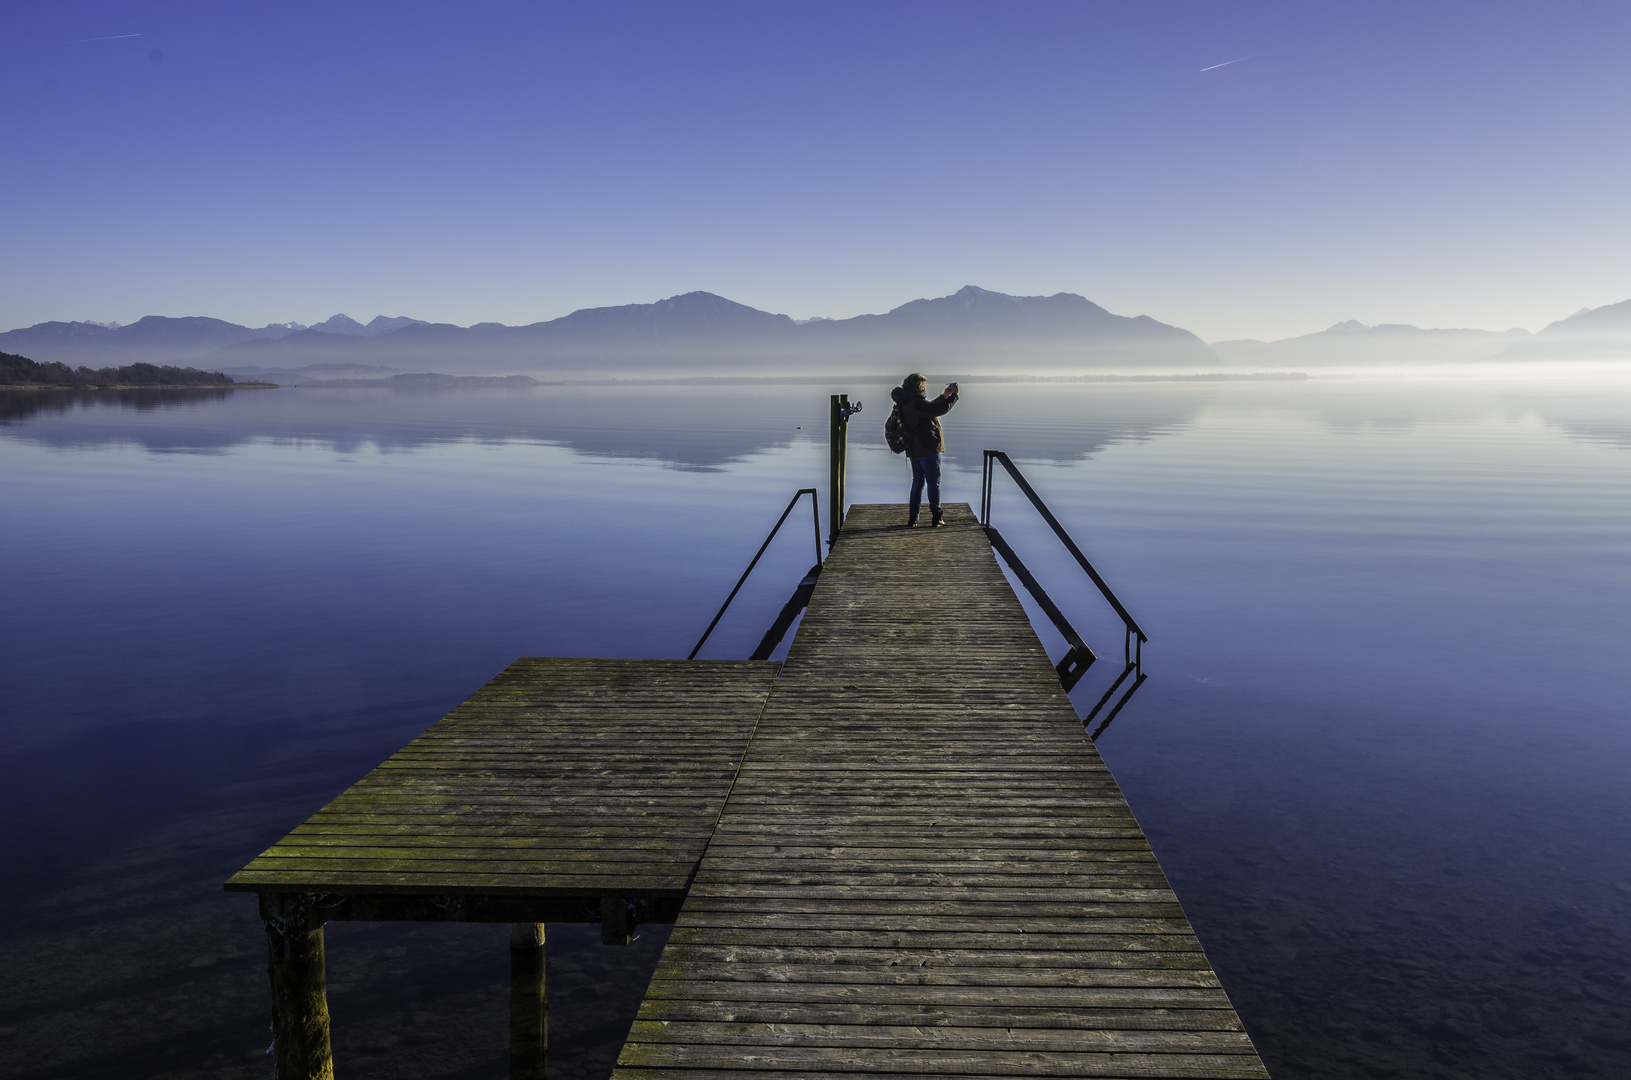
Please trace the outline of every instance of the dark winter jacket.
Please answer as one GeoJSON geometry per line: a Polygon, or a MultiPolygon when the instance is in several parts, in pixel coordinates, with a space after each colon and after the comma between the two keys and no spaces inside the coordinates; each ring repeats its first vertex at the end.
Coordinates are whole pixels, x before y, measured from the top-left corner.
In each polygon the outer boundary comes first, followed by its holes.
{"type": "Polygon", "coordinates": [[[890,394],[901,410],[903,422],[910,439],[906,454],[910,458],[927,457],[944,451],[943,435],[938,418],[950,410],[957,400],[957,395],[942,395],[932,400],[926,399],[924,395],[906,387],[896,387],[890,394]]]}

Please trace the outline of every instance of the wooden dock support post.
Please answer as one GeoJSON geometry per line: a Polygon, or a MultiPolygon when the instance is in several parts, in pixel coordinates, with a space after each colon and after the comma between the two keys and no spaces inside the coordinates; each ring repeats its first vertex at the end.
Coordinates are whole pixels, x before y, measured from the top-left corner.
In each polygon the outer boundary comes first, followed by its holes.
{"type": "Polygon", "coordinates": [[[545,1080],[547,1068],[548,1011],[545,969],[545,923],[517,923],[511,925],[510,935],[509,1080],[545,1080]]]}
{"type": "Polygon", "coordinates": [[[276,1080],[333,1080],[329,1014],[326,999],[323,921],[316,909],[316,897],[308,894],[260,893],[260,913],[267,933],[273,1008],[271,1056],[276,1080]]]}
{"type": "Polygon", "coordinates": [[[632,929],[629,906],[624,897],[605,896],[601,898],[601,918],[602,944],[624,946],[630,944],[632,929]]]}

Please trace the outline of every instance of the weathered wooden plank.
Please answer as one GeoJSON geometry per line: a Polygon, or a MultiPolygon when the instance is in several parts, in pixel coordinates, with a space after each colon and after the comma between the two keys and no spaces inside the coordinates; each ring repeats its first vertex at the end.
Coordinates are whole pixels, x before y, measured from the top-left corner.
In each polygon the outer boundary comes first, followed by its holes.
{"type": "Polygon", "coordinates": [[[892,949],[1035,949],[1037,941],[1047,941],[1063,951],[1082,952],[1120,949],[1159,952],[1188,951],[1187,925],[1174,920],[1109,920],[1096,932],[1092,927],[1076,927],[1074,933],[1061,932],[1038,920],[1033,932],[975,930],[921,924],[908,930],[889,925],[850,928],[810,927],[788,920],[776,925],[745,926],[734,925],[741,920],[689,918],[671,934],[671,940],[683,944],[806,947],[842,947],[892,949]],[[1167,941],[1168,934],[1181,940],[1167,941]]]}
{"type": "Polygon", "coordinates": [[[694,903],[688,910],[696,916],[696,925],[729,925],[739,928],[876,929],[977,931],[976,920],[995,933],[1067,933],[1103,932],[1108,922],[1144,925],[1173,923],[1183,929],[1150,931],[1188,933],[1180,905],[1170,902],[1139,904],[1093,904],[1075,901],[1002,901],[984,897],[968,899],[954,891],[914,897],[910,900],[872,897],[858,889],[841,895],[812,898],[790,897],[732,898],[728,901],[694,903]]]}
{"type": "Polygon", "coordinates": [[[1178,986],[1213,986],[1217,982],[1210,971],[1193,963],[1201,957],[1191,954],[1142,954],[1140,966],[1124,955],[1122,965],[1096,967],[1005,968],[990,964],[954,969],[905,968],[899,965],[829,965],[802,961],[787,963],[745,962],[740,956],[724,962],[712,963],[681,956],[675,957],[653,976],[659,979],[673,979],[686,983],[697,981],[732,982],[768,982],[784,985],[815,983],[852,985],[1027,987],[1178,986]],[[1164,963],[1168,957],[1185,963],[1164,963]]]}
{"type": "Polygon", "coordinates": [[[726,1069],[741,1064],[745,1053],[754,1068],[852,1073],[905,1072],[946,1076],[989,1073],[1014,1075],[1140,1077],[1197,1076],[1231,1078],[1268,1077],[1254,1053],[1205,1055],[1197,1054],[1146,1054],[1084,1049],[1039,1051],[1019,1049],[978,1051],[959,1048],[778,1047],[736,1044],[698,1045],[674,1042],[626,1042],[613,1078],[628,1075],[624,1070],[638,1068],[726,1069]]]}
{"type": "Polygon", "coordinates": [[[1122,1053],[1034,1053],[899,1051],[740,1048],[733,1054],[730,1048],[692,1047],[642,1043],[637,1051],[627,1050],[612,1074],[613,1080],[710,1080],[727,1077],[738,1080],[744,1076],[790,1080],[846,1074],[863,1074],[873,1077],[955,1076],[972,1080],[1017,1076],[1058,1076],[1120,1078],[1204,1077],[1213,1080],[1255,1080],[1269,1076],[1255,1055],[1153,1055],[1122,1053]],[[739,1071],[744,1060],[751,1063],[749,1072],[739,1071]]]}
{"type": "Polygon", "coordinates": [[[597,875],[527,874],[498,875],[490,874],[379,873],[351,870],[325,873],[306,869],[288,872],[245,870],[231,878],[230,891],[301,893],[342,893],[357,892],[416,895],[471,894],[486,896],[550,897],[593,897],[613,895],[635,898],[682,898],[688,882],[683,875],[645,876],[622,873],[597,875]]]}
{"type": "MultiPolygon", "coordinates": [[[[825,871],[817,869],[795,870],[773,873],[743,873],[731,875],[732,889],[744,890],[743,895],[800,897],[849,896],[883,890],[893,897],[918,888],[949,891],[958,896],[992,889],[1015,893],[1015,900],[1028,898],[1065,899],[1080,897],[1083,902],[1110,901],[1139,902],[1126,895],[1134,890],[1115,888],[1118,877],[1083,873],[1036,874],[1004,873],[985,874],[846,872],[841,867],[825,871]]],[[[711,873],[707,878],[698,877],[697,888],[715,887],[721,879],[711,873]]],[[[1150,885],[1155,883],[1148,879],[1126,883],[1132,885],[1150,885]]],[[[1143,889],[1158,894],[1164,890],[1143,889]]]]}
{"type": "Polygon", "coordinates": [[[1026,873],[1117,872],[1134,873],[1157,866],[1152,852],[1134,847],[1109,845],[1089,848],[1047,847],[1008,849],[972,846],[968,841],[948,840],[938,850],[922,844],[900,846],[892,850],[882,846],[843,845],[827,849],[798,848],[792,845],[712,845],[712,872],[749,872],[780,863],[795,869],[806,865],[862,872],[873,868],[920,873],[976,870],[983,873],[1022,872],[1026,873]]]}
{"type": "Polygon", "coordinates": [[[765,865],[764,860],[819,860],[836,864],[883,862],[897,868],[910,866],[919,869],[950,868],[975,863],[982,865],[1093,864],[1116,863],[1131,871],[1141,864],[1154,865],[1154,856],[1148,847],[1123,839],[1069,841],[1053,837],[1053,843],[1032,846],[1002,845],[979,846],[979,839],[940,838],[919,833],[914,843],[870,844],[851,842],[818,848],[794,843],[768,844],[758,842],[730,843],[728,837],[715,837],[711,844],[712,867],[737,869],[765,865]],[[957,861],[947,861],[947,854],[955,852],[957,861]]]}
{"type": "Polygon", "coordinates": [[[724,1041],[737,1046],[920,1049],[955,1051],[1036,1051],[1211,1054],[1252,1054],[1251,1043],[1243,1031],[1178,1031],[1159,1029],[1059,1029],[1013,1025],[1008,1028],[939,1026],[926,1031],[915,1026],[870,1024],[843,1025],[787,1023],[773,1024],[667,1020],[636,1020],[629,1034],[629,1042],[673,1042],[700,1045],[724,1041]]]}
{"type": "Polygon", "coordinates": [[[936,836],[988,838],[996,842],[1022,837],[1060,839],[1089,828],[1115,829],[1119,835],[1143,836],[1125,803],[1105,801],[1103,805],[1071,807],[1045,816],[1015,814],[993,821],[989,817],[975,814],[884,810],[874,813],[831,811],[800,815],[791,822],[785,815],[766,813],[733,803],[730,817],[720,822],[714,835],[727,839],[737,835],[776,836],[779,832],[816,841],[831,837],[884,837],[908,829],[921,836],[933,829],[936,836]],[[1067,835],[1060,832],[1061,825],[1071,830],[1067,835]]]}
{"type": "Polygon", "coordinates": [[[1204,955],[1197,950],[1187,952],[1139,953],[1131,955],[1124,951],[1091,951],[1073,952],[1058,948],[1028,949],[875,948],[690,945],[671,943],[663,957],[665,962],[764,964],[801,964],[902,969],[907,971],[938,970],[957,972],[967,968],[1041,968],[1064,971],[1076,967],[1101,968],[1136,967],[1146,964],[1203,969],[1208,966],[1204,955]]]}
{"type": "MultiPolygon", "coordinates": [[[[544,850],[561,853],[562,858],[582,858],[592,856],[613,860],[649,860],[653,854],[671,851],[675,845],[671,839],[632,834],[619,838],[617,846],[609,848],[601,835],[532,838],[516,835],[511,828],[461,831],[444,830],[440,835],[425,835],[420,831],[403,827],[393,831],[383,826],[339,827],[338,831],[303,826],[289,834],[292,842],[278,846],[280,851],[308,850],[314,853],[330,847],[410,849],[426,851],[453,849],[468,851],[544,850]]],[[[690,839],[706,842],[705,834],[690,839]]]]}
{"type": "Polygon", "coordinates": [[[1040,921],[1031,936],[1022,932],[1002,933],[923,924],[905,931],[891,925],[867,928],[802,927],[787,924],[774,927],[735,927],[722,917],[705,926],[689,920],[671,936],[681,945],[758,946],[770,948],[965,949],[1015,949],[1019,951],[1055,947],[1062,953],[1083,953],[1113,946],[1126,935],[1149,935],[1151,940],[1143,948],[1162,949],[1168,936],[1189,932],[1189,924],[1175,920],[1103,920],[1103,925],[1076,928],[1076,933],[1049,932],[1040,921]]]}
{"type": "Polygon", "coordinates": [[[996,1002],[1015,1007],[1124,1008],[1145,1007],[1178,1008],[1224,1007],[1228,1002],[1221,989],[1204,981],[1201,973],[1192,973],[1193,981],[1176,985],[1151,985],[1152,979],[1177,981],[1175,973],[1106,972],[1104,985],[1056,987],[1005,987],[998,994],[988,987],[949,985],[832,984],[811,982],[783,983],[764,981],[653,978],[645,999],[696,999],[765,1002],[914,1003],[948,1005],[990,1005],[996,1002]]]}
{"type": "MultiPolygon", "coordinates": [[[[295,835],[296,844],[321,843],[331,839],[343,843],[372,842],[371,838],[394,843],[396,838],[410,839],[416,834],[438,836],[453,844],[464,838],[480,842],[533,833],[544,847],[594,847],[618,839],[636,840],[662,834],[663,827],[673,821],[669,815],[625,814],[616,826],[610,818],[580,818],[564,821],[541,821],[509,815],[487,815],[471,812],[458,822],[445,821],[432,814],[359,815],[355,818],[313,820],[308,829],[295,835]]],[[[688,835],[689,829],[659,849],[705,847],[707,836],[688,835]]]]}
{"type": "Polygon", "coordinates": [[[1018,899],[1023,894],[1036,898],[1111,900],[1128,898],[1108,895],[1133,890],[1161,893],[1167,883],[1155,866],[1115,862],[1040,865],[1015,863],[990,865],[974,862],[966,868],[895,865],[882,861],[800,859],[783,868],[777,860],[730,860],[729,866],[710,866],[706,877],[698,875],[698,888],[733,890],[741,895],[805,897],[854,894],[854,890],[917,888],[954,891],[959,895],[982,895],[992,889],[991,899],[1018,899]]]}
{"type": "MultiPolygon", "coordinates": [[[[763,1069],[676,1069],[672,1067],[619,1067],[611,1072],[613,1080],[829,1080],[835,1075],[864,1075],[859,1072],[836,1072],[828,1067],[816,1069],[784,1069],[777,1064],[763,1069]]],[[[1126,1080],[1131,1077],[1205,1077],[1217,1080],[1230,1080],[1234,1073],[1190,1072],[1195,1060],[1185,1059],[1180,1062],[1185,1072],[1128,1072],[1136,1066],[1128,1064],[1124,1056],[1116,1056],[1117,1061],[1107,1065],[1108,1072],[1068,1072],[1051,1074],[1066,1077],[1103,1077],[1107,1080],[1126,1080]]],[[[964,1072],[943,1074],[956,1076],[958,1080],[1008,1080],[1012,1077],[1034,1075],[1034,1071],[1020,1067],[1012,1072],[964,1072]]],[[[923,1080],[925,1073],[888,1070],[865,1070],[867,1080],[923,1080]]],[[[1267,1073],[1255,1072],[1252,1077],[1264,1077],[1267,1073]]]]}
{"type": "Polygon", "coordinates": [[[427,874],[540,875],[549,877],[606,876],[625,874],[656,878],[688,875],[694,863],[689,860],[655,860],[626,865],[614,860],[579,860],[567,861],[542,857],[534,859],[503,859],[477,855],[466,858],[436,857],[410,852],[392,858],[376,857],[365,850],[361,852],[337,851],[330,858],[276,854],[256,858],[245,869],[249,871],[295,873],[308,871],[322,874],[367,873],[427,874]]]}
{"type": "Polygon", "coordinates": [[[642,1003],[639,1020],[678,1020],[775,1024],[805,1022],[854,1025],[863,1024],[901,1025],[922,1028],[1025,1027],[1061,1030],[1107,1028],[1117,1030],[1160,1029],[1182,1031],[1243,1030],[1236,1014],[1226,1006],[1211,1008],[1054,1008],[989,1004],[973,1006],[884,1003],[853,1004],[792,1002],[720,1001],[704,1000],[655,1000],[642,1003]]]}
{"type": "Polygon", "coordinates": [[[699,902],[697,911],[724,908],[718,901],[738,900],[758,903],[742,905],[746,909],[791,912],[807,901],[830,900],[854,904],[892,901],[985,903],[983,910],[994,916],[1001,911],[1018,916],[1035,904],[1066,904],[1082,919],[1098,913],[1121,918],[1144,911],[1180,911],[1170,890],[1097,888],[1090,885],[1075,887],[1049,887],[989,885],[927,885],[893,886],[864,882],[853,885],[794,884],[723,884],[716,878],[701,879],[699,870],[699,881],[692,889],[699,902]]]}

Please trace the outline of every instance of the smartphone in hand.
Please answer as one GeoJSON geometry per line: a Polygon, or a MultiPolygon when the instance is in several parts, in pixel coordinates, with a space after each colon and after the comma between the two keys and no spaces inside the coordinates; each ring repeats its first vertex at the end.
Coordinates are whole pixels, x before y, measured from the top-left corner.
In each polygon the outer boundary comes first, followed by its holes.
{"type": "Polygon", "coordinates": [[[959,392],[957,382],[954,382],[947,385],[943,393],[943,396],[956,396],[959,392]]]}

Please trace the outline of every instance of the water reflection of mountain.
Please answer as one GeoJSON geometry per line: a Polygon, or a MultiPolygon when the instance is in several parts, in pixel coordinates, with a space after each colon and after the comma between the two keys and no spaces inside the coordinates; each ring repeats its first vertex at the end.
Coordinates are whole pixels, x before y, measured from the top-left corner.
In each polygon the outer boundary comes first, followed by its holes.
{"type": "Polygon", "coordinates": [[[717,393],[685,388],[538,387],[526,390],[454,390],[443,393],[381,389],[290,389],[210,395],[175,395],[157,403],[104,395],[0,395],[0,422],[8,435],[59,449],[134,444],[155,452],[213,452],[252,442],[319,444],[344,454],[371,448],[398,453],[456,441],[553,443],[596,455],[650,458],[690,467],[711,467],[768,448],[788,445],[803,427],[813,432],[824,419],[825,398],[802,387],[781,402],[758,387],[752,397],[735,388],[717,393]]]}
{"type": "MultiPolygon", "coordinates": [[[[291,388],[265,391],[40,393],[0,393],[0,432],[54,449],[136,444],[152,452],[218,452],[254,441],[322,444],[339,453],[363,450],[410,451],[441,443],[526,441],[563,445],[587,455],[649,459],[688,468],[710,468],[804,440],[826,441],[828,393],[843,389],[869,407],[851,423],[852,446],[881,443],[888,384],[854,382],[841,386],[799,384],[704,386],[544,386],[521,390],[459,389],[436,393],[365,389],[291,388]]],[[[1077,461],[1116,441],[1151,438],[1186,425],[1216,391],[1203,385],[1098,384],[1072,385],[971,385],[947,425],[951,463],[976,468],[980,449],[998,447],[1023,460],[1077,461]]]]}
{"type": "Polygon", "coordinates": [[[1631,420],[1623,412],[1615,416],[1587,417],[1550,417],[1547,421],[1571,437],[1585,442],[1608,445],[1631,450],[1631,420]]]}
{"type": "Polygon", "coordinates": [[[1401,436],[1451,425],[1499,424],[1510,428],[1534,420],[1571,439],[1631,449],[1631,420],[1627,408],[1627,385],[1606,380],[1585,382],[1563,380],[1487,381],[1468,379],[1416,383],[1393,381],[1364,382],[1331,380],[1304,384],[1258,384],[1251,389],[1255,405],[1303,412],[1330,432],[1350,436],[1367,435],[1401,436]]]}
{"type": "MultiPolygon", "coordinates": [[[[955,410],[946,420],[949,462],[968,468],[979,468],[982,449],[1002,449],[1016,460],[1066,462],[1084,459],[1114,443],[1149,440],[1187,427],[1203,407],[1217,398],[1218,386],[1200,383],[968,384],[955,410]]],[[[881,411],[870,422],[880,431],[886,414],[881,411]]],[[[887,393],[879,393],[880,401],[887,401],[887,393]]]]}

